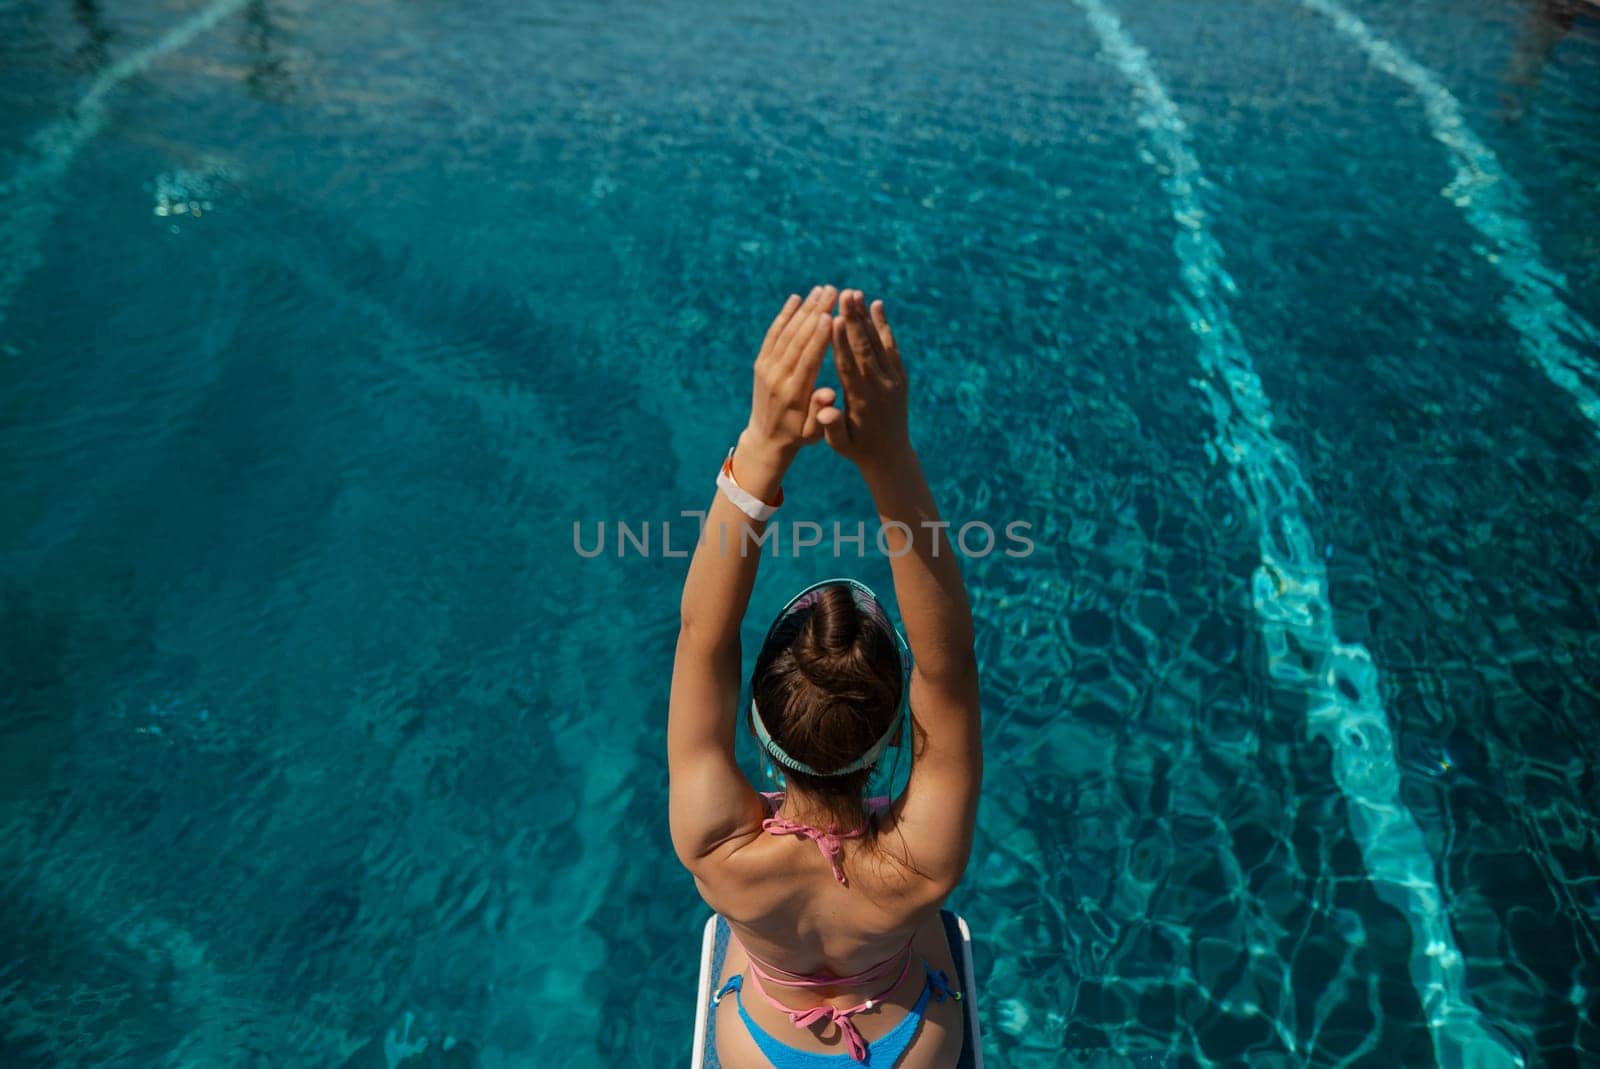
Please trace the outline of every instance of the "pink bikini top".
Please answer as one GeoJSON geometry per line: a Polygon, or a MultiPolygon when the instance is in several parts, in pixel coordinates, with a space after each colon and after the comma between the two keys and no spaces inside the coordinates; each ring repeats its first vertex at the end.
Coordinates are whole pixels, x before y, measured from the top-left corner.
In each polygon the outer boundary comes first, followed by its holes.
{"type": "MultiPolygon", "coordinates": [[[[794,1026],[804,1028],[825,1019],[839,1026],[854,1060],[863,1061],[867,1048],[866,1042],[849,1018],[857,1013],[872,1009],[886,995],[900,984],[910,969],[912,940],[908,940],[905,946],[888,958],[856,974],[839,976],[830,973],[804,974],[794,973],[766,962],[744,947],[754,988],[769,1004],[787,1014],[794,1026]],[[796,988],[851,987],[874,985],[892,973],[897,963],[900,967],[894,980],[882,988],[878,994],[853,1007],[841,1009],[825,1006],[796,1011],[773,998],[762,986],[763,981],[796,988]]],[[[836,880],[842,885],[849,886],[840,862],[843,840],[862,837],[867,826],[841,833],[834,825],[826,830],[775,816],[783,798],[783,792],[762,792],[774,815],[763,821],[762,829],[776,835],[793,835],[813,841],[832,868],[836,880]]],[[[882,796],[867,799],[869,818],[889,805],[891,799],[882,796]]]]}
{"type": "MultiPolygon", "coordinates": [[[[774,815],[762,821],[762,829],[775,835],[793,835],[815,842],[823,856],[829,863],[839,884],[849,886],[840,862],[843,840],[858,838],[865,834],[868,825],[846,832],[839,832],[835,824],[824,830],[799,822],[775,816],[784,796],[783,792],[761,792],[774,815]]],[[[891,799],[886,796],[878,796],[867,799],[868,821],[879,812],[888,807],[891,799]]]]}

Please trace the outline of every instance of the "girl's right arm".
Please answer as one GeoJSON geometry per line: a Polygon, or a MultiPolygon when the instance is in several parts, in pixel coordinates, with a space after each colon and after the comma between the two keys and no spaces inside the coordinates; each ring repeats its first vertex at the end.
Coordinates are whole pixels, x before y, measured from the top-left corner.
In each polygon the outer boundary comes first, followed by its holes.
{"type": "Polygon", "coordinates": [[[856,463],[873,496],[889,551],[897,601],[915,663],[909,700],[914,724],[912,769],[906,790],[896,804],[896,824],[906,832],[914,866],[946,891],[959,882],[970,854],[982,771],[978,675],[971,613],[958,562],[908,432],[906,374],[880,301],[867,308],[861,291],[844,291],[834,326],[834,352],[847,409],[821,419],[829,444],[856,463]]]}

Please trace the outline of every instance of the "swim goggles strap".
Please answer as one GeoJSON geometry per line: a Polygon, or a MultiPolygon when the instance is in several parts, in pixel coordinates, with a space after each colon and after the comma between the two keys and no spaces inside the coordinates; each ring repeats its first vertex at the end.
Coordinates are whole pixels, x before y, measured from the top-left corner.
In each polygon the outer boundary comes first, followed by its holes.
{"type": "Polygon", "coordinates": [[[731,463],[736,448],[730,448],[715,483],[723,494],[742,512],[755,521],[766,521],[783,503],[783,490],[779,488],[776,501],[769,504],[740,487],[734,477],[731,463]]]}
{"type": "Polygon", "coordinates": [[[757,704],[752,697],[750,704],[751,721],[759,743],[769,756],[791,770],[818,777],[833,777],[851,774],[875,763],[901,732],[904,715],[904,706],[895,716],[886,730],[872,746],[855,760],[840,768],[827,771],[822,771],[789,755],[772,737],[760,714],[757,704]]]}

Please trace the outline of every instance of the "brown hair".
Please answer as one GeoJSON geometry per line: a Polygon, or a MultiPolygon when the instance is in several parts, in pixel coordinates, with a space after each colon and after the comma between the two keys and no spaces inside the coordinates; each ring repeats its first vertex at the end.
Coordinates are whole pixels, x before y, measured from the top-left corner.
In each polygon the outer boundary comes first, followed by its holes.
{"type": "MultiPolygon", "coordinates": [[[[752,679],[752,694],[773,741],[793,758],[823,772],[850,764],[872,746],[889,727],[900,706],[904,681],[897,641],[886,618],[859,608],[849,587],[841,584],[820,587],[812,606],[783,621],[759,653],[752,679]]],[[[790,769],[777,761],[789,783],[817,801],[843,829],[860,826],[864,819],[864,794],[875,765],[842,776],[815,776],[790,769]]]]}

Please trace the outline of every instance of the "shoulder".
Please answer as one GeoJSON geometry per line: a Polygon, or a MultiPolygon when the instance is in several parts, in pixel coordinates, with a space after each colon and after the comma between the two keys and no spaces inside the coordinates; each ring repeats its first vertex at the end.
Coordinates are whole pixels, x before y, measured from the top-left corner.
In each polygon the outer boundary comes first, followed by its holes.
{"type": "Polygon", "coordinates": [[[715,912],[730,919],[750,921],[780,914],[808,896],[803,875],[785,867],[782,853],[770,850],[771,838],[757,830],[750,835],[730,841],[687,866],[702,900],[715,912]]]}
{"type": "Polygon", "coordinates": [[[711,896],[714,892],[724,892],[752,882],[754,877],[763,871],[762,863],[753,857],[760,851],[752,849],[767,837],[763,834],[765,820],[775,814],[782,800],[782,792],[757,792],[761,805],[759,811],[727,826],[721,835],[705,843],[691,856],[680,855],[680,861],[695,879],[702,895],[710,905],[722,912],[711,896]]]}
{"type": "Polygon", "coordinates": [[[945,900],[961,880],[961,872],[941,862],[938,852],[919,847],[918,836],[909,833],[904,821],[896,820],[893,807],[886,807],[878,814],[879,828],[870,849],[858,852],[857,868],[868,867],[877,891],[916,910],[945,900]]]}

